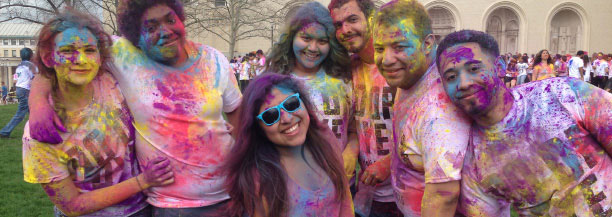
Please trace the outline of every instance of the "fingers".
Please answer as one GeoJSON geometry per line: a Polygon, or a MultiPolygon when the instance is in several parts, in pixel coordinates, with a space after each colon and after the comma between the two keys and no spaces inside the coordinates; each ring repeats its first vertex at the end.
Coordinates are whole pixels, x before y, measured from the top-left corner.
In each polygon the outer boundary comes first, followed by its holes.
{"type": "Polygon", "coordinates": [[[53,113],[53,122],[56,128],[62,132],[67,132],[66,128],[64,126],[59,117],[56,113],[53,113]]]}

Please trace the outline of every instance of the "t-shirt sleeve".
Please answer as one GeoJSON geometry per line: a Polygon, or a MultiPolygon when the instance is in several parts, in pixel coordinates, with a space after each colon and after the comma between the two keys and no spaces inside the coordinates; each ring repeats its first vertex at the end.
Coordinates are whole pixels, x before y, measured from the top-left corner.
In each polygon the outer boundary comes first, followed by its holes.
{"type": "Polygon", "coordinates": [[[425,173],[425,183],[442,183],[461,179],[461,171],[463,164],[463,160],[466,148],[469,141],[469,134],[470,124],[465,116],[455,107],[449,101],[447,105],[437,107],[425,121],[422,126],[419,134],[423,156],[423,160],[425,173]]]}
{"type": "Polygon", "coordinates": [[[578,59],[580,60],[578,61],[577,62],[579,68],[584,67],[584,63],[582,59],[578,59]]]}
{"type": "Polygon", "coordinates": [[[458,206],[458,210],[466,216],[480,216],[484,217],[491,216],[510,216],[510,209],[509,204],[498,200],[482,191],[477,181],[474,180],[472,174],[467,173],[464,171],[463,179],[461,181],[461,192],[460,201],[458,206]]]}
{"type": "Polygon", "coordinates": [[[221,84],[220,90],[222,91],[223,107],[223,112],[229,113],[235,110],[240,104],[242,99],[242,95],[238,86],[235,76],[231,70],[230,71],[229,63],[225,57],[220,53],[216,50],[216,60],[218,64],[220,75],[219,73],[221,84]]]}
{"type": "Polygon", "coordinates": [[[570,86],[577,93],[578,101],[582,103],[582,109],[584,113],[582,116],[584,126],[608,152],[608,154],[612,156],[612,94],[609,93],[588,83],[577,80],[572,80],[570,86]]]}
{"type": "Polygon", "coordinates": [[[29,124],[26,124],[24,130],[22,151],[23,149],[23,159],[24,181],[31,183],[48,183],[63,180],[71,175],[67,166],[67,155],[56,147],[57,146],[39,142],[30,137],[29,128],[29,124]]]}

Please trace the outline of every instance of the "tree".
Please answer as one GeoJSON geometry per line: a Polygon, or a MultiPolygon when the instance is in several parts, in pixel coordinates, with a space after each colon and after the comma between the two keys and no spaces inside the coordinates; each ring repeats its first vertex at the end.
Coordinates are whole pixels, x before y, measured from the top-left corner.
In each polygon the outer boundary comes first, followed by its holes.
{"type": "Polygon", "coordinates": [[[21,22],[43,24],[52,17],[60,13],[63,8],[70,7],[92,15],[99,18],[103,25],[114,34],[118,34],[115,9],[119,0],[0,0],[0,23],[9,21],[16,22],[21,22]],[[104,16],[105,12],[109,16],[104,16]]]}
{"type": "Polygon", "coordinates": [[[210,33],[224,40],[229,46],[229,59],[233,58],[236,45],[239,42],[250,38],[259,37],[272,39],[274,28],[284,21],[284,17],[290,4],[288,0],[193,0],[189,1],[185,1],[186,21],[185,26],[189,29],[191,34],[201,34],[210,33]]]}

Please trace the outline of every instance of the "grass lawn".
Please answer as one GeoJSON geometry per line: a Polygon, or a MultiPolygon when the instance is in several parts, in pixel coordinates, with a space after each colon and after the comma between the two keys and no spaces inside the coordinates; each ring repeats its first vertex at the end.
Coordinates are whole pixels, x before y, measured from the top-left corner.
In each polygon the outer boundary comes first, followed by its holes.
{"type": "MultiPolygon", "coordinates": [[[[22,144],[21,139],[23,132],[24,125],[28,118],[27,115],[23,122],[15,128],[9,139],[0,139],[0,193],[0,216],[53,216],[53,206],[47,196],[42,189],[39,184],[33,184],[27,183],[23,180],[22,157],[22,144]]],[[[10,121],[17,109],[17,104],[0,105],[0,128],[10,121]]]]}

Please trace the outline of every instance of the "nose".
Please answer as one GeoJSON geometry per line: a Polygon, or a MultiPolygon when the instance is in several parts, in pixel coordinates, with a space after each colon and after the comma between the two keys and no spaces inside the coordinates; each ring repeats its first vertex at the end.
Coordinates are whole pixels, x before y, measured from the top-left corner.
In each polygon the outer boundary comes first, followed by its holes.
{"type": "Polygon", "coordinates": [[[307,48],[310,51],[315,51],[319,50],[317,48],[316,42],[317,44],[316,40],[311,40],[308,45],[307,48]]]}
{"type": "Polygon", "coordinates": [[[351,25],[346,22],[343,22],[340,28],[341,32],[344,34],[348,34],[352,33],[350,26],[351,25]]]}
{"type": "Polygon", "coordinates": [[[74,56],[75,56],[74,61],[75,59],[74,64],[81,64],[86,61],[86,57],[84,53],[77,51],[75,51],[74,56]]]}
{"type": "Polygon", "coordinates": [[[396,61],[396,59],[393,51],[391,50],[393,49],[384,49],[383,53],[382,54],[382,62],[383,66],[389,66],[393,65],[396,61]]]}
{"type": "Polygon", "coordinates": [[[160,26],[160,38],[164,39],[169,38],[169,36],[173,33],[171,29],[170,31],[170,28],[163,24],[161,25],[160,26]]]}
{"type": "Polygon", "coordinates": [[[280,113],[280,123],[283,124],[287,124],[291,123],[292,119],[292,114],[282,109],[280,111],[281,115],[280,113]]]}
{"type": "Polygon", "coordinates": [[[458,90],[463,91],[468,90],[469,88],[473,83],[473,81],[470,74],[469,73],[462,70],[462,71],[459,72],[458,77],[458,87],[457,85],[458,90]]]}

